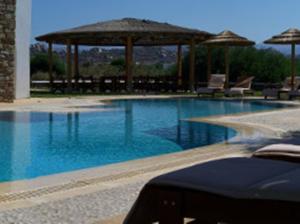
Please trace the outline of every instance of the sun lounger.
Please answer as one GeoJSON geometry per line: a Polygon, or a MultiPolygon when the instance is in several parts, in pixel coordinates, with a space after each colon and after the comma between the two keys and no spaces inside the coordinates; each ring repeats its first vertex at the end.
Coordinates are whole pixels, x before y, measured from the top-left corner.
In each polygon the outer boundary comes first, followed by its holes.
{"type": "Polygon", "coordinates": [[[242,77],[238,78],[237,82],[234,87],[231,88],[226,90],[225,93],[225,95],[229,96],[240,95],[238,96],[243,96],[247,94],[253,95],[254,93],[251,88],[253,79],[254,79],[254,76],[250,76],[252,77],[242,77]]]}
{"type": "Polygon", "coordinates": [[[297,90],[293,90],[289,91],[288,96],[289,94],[289,99],[291,100],[295,98],[300,97],[300,91],[298,88],[297,90]]]}
{"type": "Polygon", "coordinates": [[[212,74],[207,87],[202,87],[197,89],[197,92],[198,96],[203,95],[210,95],[214,96],[216,93],[220,92],[224,92],[225,78],[226,80],[225,75],[221,74],[212,74]]]}
{"type": "Polygon", "coordinates": [[[266,100],[269,97],[271,97],[279,99],[281,98],[281,94],[284,93],[289,93],[291,91],[293,92],[299,88],[300,84],[300,77],[297,76],[296,78],[295,76],[294,91],[292,91],[291,81],[291,77],[286,78],[286,79],[283,84],[282,87],[278,89],[274,88],[270,88],[264,89],[262,93],[266,100]]]}
{"type": "Polygon", "coordinates": [[[67,80],[63,78],[61,79],[55,79],[52,84],[51,87],[51,92],[54,93],[58,92],[63,93],[65,93],[67,89],[67,80]]]}
{"type": "Polygon", "coordinates": [[[215,224],[219,223],[238,224],[242,223],[249,224],[281,224],[300,223],[300,164],[299,160],[300,146],[282,145],[273,145],[257,151],[251,158],[235,158],[223,159],[209,162],[163,175],[155,178],[146,184],[133,207],[123,223],[126,224],[148,224],[157,222],[160,224],[183,224],[184,218],[192,219],[192,223],[215,224]]]}

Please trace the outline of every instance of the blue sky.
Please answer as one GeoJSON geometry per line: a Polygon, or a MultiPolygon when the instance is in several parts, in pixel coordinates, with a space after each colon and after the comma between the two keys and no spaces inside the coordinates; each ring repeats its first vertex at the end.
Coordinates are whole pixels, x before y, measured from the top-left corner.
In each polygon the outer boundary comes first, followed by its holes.
{"type": "Polygon", "coordinates": [[[90,23],[127,17],[133,17],[145,19],[150,19],[203,30],[215,33],[221,32],[225,29],[229,29],[239,34],[247,37],[259,43],[273,35],[281,32],[291,27],[296,27],[300,28],[300,0],[198,0],[33,0],[32,25],[32,41],[34,41],[34,37],[41,34],[90,23]]]}

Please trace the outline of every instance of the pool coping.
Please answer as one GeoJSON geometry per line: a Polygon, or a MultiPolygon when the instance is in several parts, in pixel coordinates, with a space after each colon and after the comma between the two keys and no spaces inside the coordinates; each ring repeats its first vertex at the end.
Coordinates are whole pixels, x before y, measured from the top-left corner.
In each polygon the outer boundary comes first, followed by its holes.
{"type": "Polygon", "coordinates": [[[51,200],[51,194],[62,193],[69,191],[79,191],[84,190],[84,191],[80,193],[85,193],[85,189],[88,187],[100,186],[99,190],[107,185],[111,188],[111,184],[131,178],[136,178],[143,175],[159,172],[164,173],[182,167],[189,166],[197,163],[228,156],[241,155],[246,155],[247,152],[243,145],[236,145],[232,147],[225,143],[222,143],[190,150],[183,152],[169,154],[126,162],[118,164],[109,165],[104,167],[92,168],[83,170],[37,178],[32,180],[28,180],[3,183],[0,186],[1,191],[0,198],[0,210],[5,210],[10,208],[6,206],[9,203],[19,203],[17,207],[22,207],[35,202],[40,202],[38,201],[33,200],[44,196],[51,200]]]}
{"type": "MultiPolygon", "coordinates": [[[[90,168],[86,169],[45,176],[29,180],[16,181],[0,183],[0,210],[4,210],[9,208],[8,203],[18,203],[16,207],[32,205],[32,199],[68,191],[85,189],[88,187],[104,185],[126,179],[136,177],[159,170],[164,171],[175,169],[179,167],[191,165],[197,163],[226,156],[232,156],[237,154],[244,155],[250,154],[247,150],[247,146],[242,143],[234,144],[223,142],[224,143],[215,144],[203,147],[200,147],[182,152],[179,152],[141,159],[114,164],[101,167],[90,168]]],[[[239,113],[235,114],[196,118],[188,119],[190,121],[202,122],[220,125],[232,128],[238,131],[238,135],[234,139],[246,138],[255,132],[259,132],[266,136],[277,134],[277,130],[270,130],[269,128],[252,125],[242,124],[238,124],[234,122],[230,122],[222,121],[222,118],[230,116],[242,116],[249,113],[239,113]]],[[[266,111],[250,112],[252,114],[266,113],[266,111]]],[[[287,110],[286,109],[275,109],[271,111],[287,110]]],[[[121,100],[117,98],[115,100],[121,100]]]]}

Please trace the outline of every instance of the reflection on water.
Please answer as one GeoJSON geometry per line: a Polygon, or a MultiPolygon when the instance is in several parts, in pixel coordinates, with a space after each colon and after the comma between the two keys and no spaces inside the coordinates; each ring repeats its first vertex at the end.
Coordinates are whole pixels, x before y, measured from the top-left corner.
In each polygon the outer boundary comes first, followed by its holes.
{"type": "Polygon", "coordinates": [[[189,122],[183,121],[179,121],[177,126],[168,128],[164,128],[155,130],[148,131],[149,134],[156,135],[174,142],[180,146],[184,149],[189,149],[202,146],[213,144],[217,142],[226,141],[230,139],[235,133],[235,131],[231,129],[225,128],[221,126],[209,125],[210,124],[200,123],[189,122]]]}
{"type": "Polygon", "coordinates": [[[31,163],[32,156],[31,145],[31,138],[30,117],[30,113],[26,112],[19,113],[13,112],[5,112],[1,114],[1,119],[6,119],[10,122],[5,122],[1,123],[0,128],[0,163],[1,167],[0,180],[9,180],[15,176],[26,176],[26,169],[31,163]]]}
{"type": "Polygon", "coordinates": [[[133,113],[132,102],[128,102],[125,106],[125,127],[124,131],[125,135],[125,144],[126,146],[130,146],[132,144],[133,132],[133,113]]]}
{"type": "Polygon", "coordinates": [[[253,104],[249,103],[217,101],[204,101],[193,99],[180,99],[176,100],[142,100],[116,101],[113,105],[117,110],[98,112],[70,113],[0,112],[0,181],[5,181],[23,179],[98,166],[179,151],[215,143],[227,140],[235,135],[235,131],[227,128],[208,124],[183,121],[187,118],[248,111],[271,109],[271,106],[253,104]]]}

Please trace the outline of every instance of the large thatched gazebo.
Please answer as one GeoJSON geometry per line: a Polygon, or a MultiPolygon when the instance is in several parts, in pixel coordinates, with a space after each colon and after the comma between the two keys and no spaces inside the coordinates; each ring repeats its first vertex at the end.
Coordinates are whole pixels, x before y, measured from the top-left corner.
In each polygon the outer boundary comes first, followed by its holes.
{"type": "Polygon", "coordinates": [[[133,46],[149,46],[178,45],[178,75],[179,83],[182,78],[182,45],[188,45],[190,48],[190,62],[189,87],[192,92],[195,88],[195,45],[208,39],[212,34],[202,31],[177,26],[166,23],[162,23],[148,20],[143,20],[131,18],[125,18],[120,20],[114,20],[92,24],[75,28],[52,33],[37,37],[35,40],[47,42],[49,45],[49,70],[50,82],[53,82],[52,67],[53,63],[52,56],[52,52],[53,44],[61,44],[67,46],[67,65],[68,91],[71,92],[72,72],[72,61],[71,57],[72,53],[72,46],[74,46],[74,76],[79,76],[78,55],[78,45],[93,46],[125,46],[126,62],[126,73],[127,87],[128,91],[132,91],[133,55],[133,46]]]}

